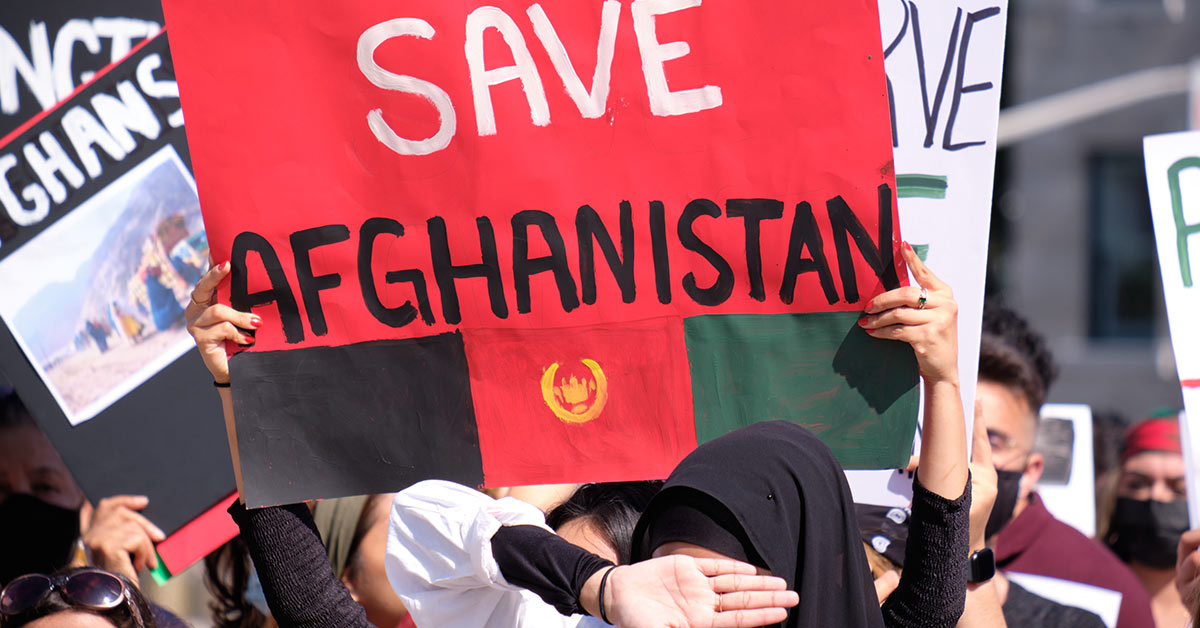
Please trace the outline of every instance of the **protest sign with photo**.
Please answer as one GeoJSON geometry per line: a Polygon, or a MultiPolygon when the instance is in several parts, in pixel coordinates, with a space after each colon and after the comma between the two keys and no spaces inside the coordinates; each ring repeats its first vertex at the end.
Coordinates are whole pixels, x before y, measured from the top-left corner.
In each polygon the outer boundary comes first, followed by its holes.
{"type": "MultiPolygon", "coordinates": [[[[1004,0],[966,0],[950,2],[915,0],[878,0],[887,73],[901,230],[937,275],[952,287],[959,308],[958,325],[959,375],[968,434],[971,433],[985,283],[1008,2],[1004,0]]],[[[888,505],[906,505],[911,497],[911,486],[902,473],[881,471],[849,471],[855,501],[888,505]]]]}
{"type": "Polygon", "coordinates": [[[207,267],[208,248],[192,179],[174,147],[167,145],[130,169],[19,247],[0,258],[0,281],[6,288],[0,299],[0,312],[20,346],[49,387],[73,426],[93,417],[194,346],[184,327],[183,309],[192,287],[207,267]]]}
{"type": "MultiPolygon", "coordinates": [[[[1181,417],[1182,442],[1189,477],[1194,477],[1200,465],[1197,457],[1200,453],[1200,429],[1195,429],[1188,417],[1200,416],[1200,330],[1194,322],[1200,314],[1200,238],[1193,237],[1200,233],[1200,131],[1146,136],[1143,141],[1147,181],[1150,203],[1171,339],[1186,415],[1181,417]]],[[[1194,527],[1200,526],[1200,487],[1197,482],[1187,482],[1190,523],[1194,527]]]]}
{"type": "Polygon", "coordinates": [[[264,317],[254,345],[230,360],[246,501],[255,505],[396,488],[429,476],[488,486],[663,477],[694,445],[752,421],[783,418],[810,426],[849,467],[891,467],[908,459],[916,413],[916,362],[908,345],[871,339],[856,324],[869,298],[904,282],[878,10],[874,2],[735,4],[709,1],[501,2],[492,6],[426,1],[403,4],[360,0],[334,5],[312,1],[284,6],[166,2],[198,185],[214,259],[231,259],[234,273],[219,298],[264,317]]]}
{"type": "MultiPolygon", "coordinates": [[[[43,72],[81,82],[68,97],[15,126],[0,142],[0,321],[0,367],[51,440],[83,490],[94,501],[116,494],[145,494],[151,498],[145,514],[170,535],[229,497],[233,487],[216,396],[196,355],[183,355],[194,346],[184,327],[183,311],[194,283],[207,268],[209,250],[192,175],[169,51],[163,33],[131,43],[114,34],[109,44],[124,55],[118,64],[100,66],[84,79],[71,73],[70,58],[59,55],[53,72],[43,64],[42,41],[52,34],[70,51],[73,40],[92,53],[95,33],[124,24],[149,24],[154,20],[73,17],[51,12],[55,16],[4,26],[3,45],[14,45],[13,29],[27,29],[34,43],[23,55],[31,69],[3,95],[41,93],[43,72]],[[57,33],[47,33],[46,23],[62,24],[57,33]]],[[[229,538],[235,530],[227,521],[195,527],[183,546],[174,535],[158,547],[169,571],[178,571],[229,538]]]]}

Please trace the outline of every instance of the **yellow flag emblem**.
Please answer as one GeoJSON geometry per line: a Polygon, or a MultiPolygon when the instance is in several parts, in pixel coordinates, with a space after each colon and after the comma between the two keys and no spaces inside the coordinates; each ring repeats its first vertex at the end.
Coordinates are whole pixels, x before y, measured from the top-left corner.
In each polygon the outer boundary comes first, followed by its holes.
{"type": "Polygon", "coordinates": [[[569,379],[564,377],[556,383],[555,378],[560,365],[556,362],[546,368],[541,379],[542,396],[546,404],[555,415],[564,422],[573,423],[586,423],[598,417],[605,407],[608,398],[607,379],[602,369],[596,361],[582,358],[581,363],[589,369],[591,377],[579,378],[573,375],[569,379]]]}

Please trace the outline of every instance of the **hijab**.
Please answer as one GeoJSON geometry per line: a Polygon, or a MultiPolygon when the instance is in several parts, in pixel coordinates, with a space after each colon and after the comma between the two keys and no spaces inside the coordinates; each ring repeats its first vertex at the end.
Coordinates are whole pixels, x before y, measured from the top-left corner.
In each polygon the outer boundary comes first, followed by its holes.
{"type": "Polygon", "coordinates": [[[709,548],[754,563],[787,580],[788,588],[799,593],[800,601],[782,625],[788,628],[804,626],[836,626],[850,628],[882,628],[883,622],[862,544],[849,488],[842,469],[830,449],[815,436],[797,424],[773,421],[752,424],[701,445],[676,467],[639,522],[634,534],[634,560],[646,560],[664,539],[692,542],[707,547],[703,542],[708,536],[722,540],[722,547],[709,548]],[[680,532],[672,537],[652,532],[665,512],[680,532]],[[694,511],[697,524],[689,527],[679,515],[688,510],[694,511]],[[725,532],[713,535],[714,524],[725,532]],[[702,531],[690,538],[689,529],[702,531]]]}

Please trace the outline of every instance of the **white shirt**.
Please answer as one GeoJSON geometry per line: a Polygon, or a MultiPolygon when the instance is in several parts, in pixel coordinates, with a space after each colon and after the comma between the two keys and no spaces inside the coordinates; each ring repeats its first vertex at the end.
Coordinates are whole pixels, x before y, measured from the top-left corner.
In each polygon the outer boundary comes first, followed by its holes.
{"type": "Polygon", "coordinates": [[[390,515],[385,566],[390,584],[402,600],[419,628],[601,628],[609,625],[598,619],[582,615],[564,616],[536,595],[506,582],[492,554],[491,538],[501,525],[535,525],[548,530],[543,513],[528,503],[512,498],[494,499],[470,488],[446,481],[432,480],[418,483],[397,494],[390,515]]]}

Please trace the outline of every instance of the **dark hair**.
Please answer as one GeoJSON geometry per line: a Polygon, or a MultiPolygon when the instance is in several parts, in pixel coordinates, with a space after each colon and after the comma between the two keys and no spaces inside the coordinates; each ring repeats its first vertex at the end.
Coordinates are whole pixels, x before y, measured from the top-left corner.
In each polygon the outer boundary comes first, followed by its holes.
{"type": "Polygon", "coordinates": [[[1044,338],[1030,327],[1028,322],[1011,309],[995,303],[987,303],[983,313],[979,369],[979,379],[993,382],[1006,386],[1023,395],[1035,414],[1044,402],[1048,389],[1058,374],[1058,370],[1049,351],[1044,338]]]}
{"type": "MultiPolygon", "coordinates": [[[[91,613],[109,620],[118,628],[158,628],[148,603],[135,585],[122,575],[106,571],[119,579],[125,584],[126,600],[113,609],[99,610],[77,605],[64,598],[57,587],[31,608],[16,614],[5,616],[0,620],[0,628],[19,628],[44,617],[67,611],[75,611],[91,613]]],[[[81,567],[62,570],[54,574],[67,576],[83,571],[96,571],[93,567],[81,567]]]]}
{"type": "Polygon", "coordinates": [[[16,393],[10,389],[0,387],[0,429],[11,429],[19,427],[38,427],[36,422],[16,393]]]}
{"type": "Polygon", "coordinates": [[[246,599],[247,586],[253,568],[246,543],[239,534],[204,558],[205,585],[214,598],[209,605],[213,625],[217,628],[261,628],[268,624],[266,615],[246,599]]]}
{"type": "Polygon", "coordinates": [[[641,513],[645,510],[654,496],[662,487],[662,481],[637,481],[587,484],[582,486],[565,502],[552,510],[547,516],[547,525],[556,530],[571,520],[582,519],[594,526],[600,534],[616,551],[619,565],[631,563],[633,532],[641,513]]]}

